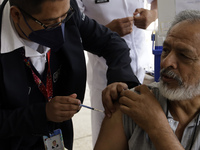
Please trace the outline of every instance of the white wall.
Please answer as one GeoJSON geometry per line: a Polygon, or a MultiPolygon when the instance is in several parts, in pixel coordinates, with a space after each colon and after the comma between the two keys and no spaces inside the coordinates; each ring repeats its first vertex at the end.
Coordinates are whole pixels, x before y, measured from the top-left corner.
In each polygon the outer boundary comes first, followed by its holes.
{"type": "Polygon", "coordinates": [[[175,0],[160,0],[156,1],[158,2],[158,31],[159,35],[164,36],[166,35],[166,33],[168,30],[172,20],[174,19],[175,13],[175,0]]]}
{"type": "Polygon", "coordinates": [[[157,0],[158,4],[158,32],[157,30],[158,38],[157,45],[160,46],[162,45],[162,42],[165,37],[168,30],[176,14],[183,10],[187,9],[191,9],[200,10],[200,1],[198,0],[157,0]]]}

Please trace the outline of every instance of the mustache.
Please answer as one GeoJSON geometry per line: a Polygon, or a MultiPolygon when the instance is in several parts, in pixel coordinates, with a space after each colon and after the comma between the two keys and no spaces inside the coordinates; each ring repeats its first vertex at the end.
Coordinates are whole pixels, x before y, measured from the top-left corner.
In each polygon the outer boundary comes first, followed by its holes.
{"type": "Polygon", "coordinates": [[[168,76],[166,77],[172,78],[176,80],[180,86],[183,85],[183,82],[181,77],[174,72],[173,72],[171,68],[164,68],[160,70],[160,74],[162,78],[162,76],[168,76]]]}

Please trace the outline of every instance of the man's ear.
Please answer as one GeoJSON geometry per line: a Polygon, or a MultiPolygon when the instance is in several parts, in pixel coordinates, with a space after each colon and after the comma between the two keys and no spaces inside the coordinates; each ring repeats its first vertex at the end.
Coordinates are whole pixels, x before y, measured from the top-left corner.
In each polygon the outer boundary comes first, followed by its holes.
{"type": "Polygon", "coordinates": [[[20,22],[20,18],[21,20],[23,16],[22,15],[21,11],[19,10],[20,9],[15,6],[11,6],[10,11],[11,18],[12,18],[15,24],[17,24],[20,22]]]}

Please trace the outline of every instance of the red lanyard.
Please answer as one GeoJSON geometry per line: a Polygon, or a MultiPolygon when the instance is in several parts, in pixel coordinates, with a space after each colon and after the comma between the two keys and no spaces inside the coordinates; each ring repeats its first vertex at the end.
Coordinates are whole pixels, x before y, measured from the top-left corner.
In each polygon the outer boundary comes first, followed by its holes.
{"type": "Polygon", "coordinates": [[[46,81],[46,88],[44,84],[38,76],[36,75],[31,66],[31,63],[29,58],[26,58],[24,55],[24,61],[29,68],[31,69],[34,80],[42,94],[43,94],[48,101],[50,101],[52,99],[53,93],[52,78],[50,68],[50,56],[51,50],[49,50],[47,54],[48,63],[48,67],[46,81]]]}

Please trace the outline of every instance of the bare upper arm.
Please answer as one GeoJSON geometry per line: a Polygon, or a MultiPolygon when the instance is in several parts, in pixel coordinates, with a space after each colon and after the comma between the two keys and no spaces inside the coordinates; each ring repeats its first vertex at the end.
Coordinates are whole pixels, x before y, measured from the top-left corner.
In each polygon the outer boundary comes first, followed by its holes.
{"type": "Polygon", "coordinates": [[[123,115],[119,108],[119,104],[115,104],[116,108],[116,112],[112,114],[112,116],[111,118],[105,117],[102,123],[99,135],[95,146],[94,150],[112,150],[110,149],[119,150],[127,150],[127,140],[124,131],[122,117],[123,115]]]}

